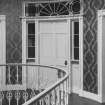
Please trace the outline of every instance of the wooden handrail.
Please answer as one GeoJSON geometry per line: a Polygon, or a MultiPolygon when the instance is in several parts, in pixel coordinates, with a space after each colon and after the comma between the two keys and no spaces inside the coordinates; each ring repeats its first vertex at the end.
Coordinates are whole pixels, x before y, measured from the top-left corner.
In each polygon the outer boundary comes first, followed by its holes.
{"type": "MultiPolygon", "coordinates": [[[[29,66],[32,67],[30,66],[37,67],[50,68],[61,72],[61,78],[59,78],[57,82],[56,82],[52,85],[49,87],[45,88],[45,90],[41,92],[37,95],[25,102],[23,105],[30,105],[34,103],[36,104],[34,105],[38,105],[36,103],[41,101],[42,100],[48,95],[50,98],[50,93],[51,95],[53,91],[58,91],[60,96],[61,93],[59,104],[60,105],[61,105],[61,102],[60,102],[62,99],[63,96],[63,100],[67,100],[68,98],[67,99],[68,95],[68,89],[69,91],[68,87],[69,88],[68,86],[69,82],[68,84],[69,80],[69,74],[66,70],[54,67],[55,66],[41,65],[28,64],[16,63],[9,63],[7,64],[0,64],[0,67],[7,67],[5,66],[9,67],[14,66],[18,67],[16,66],[29,67],[29,66]],[[66,97],[65,95],[66,93],[66,97]]],[[[68,105],[66,103],[63,105],[68,105]]],[[[38,104],[41,105],[43,104],[38,104]]],[[[59,96],[58,97],[59,99],[59,96]]]]}
{"type": "MultiPolygon", "coordinates": [[[[55,83],[51,86],[47,88],[36,96],[32,98],[23,104],[24,105],[29,105],[34,102],[35,102],[40,99],[44,96],[48,94],[48,93],[54,89],[62,83],[67,79],[69,78],[69,75],[67,71],[62,69],[54,68],[56,67],[45,66],[39,65],[42,67],[46,67],[55,69],[65,72],[66,75],[55,83]]],[[[37,66],[39,66],[38,64],[37,66]]]]}

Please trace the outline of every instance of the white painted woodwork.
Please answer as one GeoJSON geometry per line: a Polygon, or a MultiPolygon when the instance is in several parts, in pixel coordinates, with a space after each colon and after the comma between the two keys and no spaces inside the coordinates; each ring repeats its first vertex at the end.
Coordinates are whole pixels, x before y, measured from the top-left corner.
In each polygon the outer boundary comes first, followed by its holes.
{"type": "Polygon", "coordinates": [[[98,93],[100,100],[98,101],[105,102],[105,40],[104,42],[105,36],[105,10],[99,10],[98,13],[98,93]]]}
{"type": "MultiPolygon", "coordinates": [[[[28,75],[26,79],[27,83],[27,88],[38,89],[38,67],[36,66],[27,66],[26,68],[27,72],[26,70],[26,75],[28,75]]],[[[35,64],[33,63],[27,63],[30,64],[35,64]]]]}
{"type": "Polygon", "coordinates": [[[44,67],[46,68],[43,67],[40,67],[39,70],[39,85],[38,83],[40,89],[41,88],[42,89],[47,88],[54,84],[57,80],[57,70],[56,69],[48,68],[44,67]]]}
{"type": "Polygon", "coordinates": [[[54,49],[55,45],[55,39],[53,26],[53,22],[52,22],[43,21],[39,22],[39,37],[40,43],[39,48],[40,46],[40,53],[39,51],[40,55],[40,64],[45,65],[50,65],[54,63],[55,59],[55,47],[54,49]]]}
{"type": "Polygon", "coordinates": [[[64,66],[65,68],[65,60],[68,60],[68,25],[67,20],[56,20],[52,21],[44,21],[40,22],[40,64],[49,65],[60,66],[64,66]]]}
{"type": "MultiPolygon", "coordinates": [[[[70,61],[71,51],[70,44],[71,44],[70,40],[71,40],[70,34],[71,36],[71,20],[75,19],[79,19],[80,24],[80,18],[76,17],[71,17],[69,18],[59,18],[39,19],[32,20],[30,19],[28,20],[27,18],[26,21],[28,21],[35,22],[36,42],[36,55],[35,62],[28,62],[28,64],[38,64],[52,66],[66,70],[70,73],[69,82],[69,92],[71,91],[71,85],[75,85],[72,87],[76,88],[72,90],[79,89],[78,83],[77,84],[76,80],[80,80],[81,83],[81,77],[76,75],[77,74],[81,74],[82,68],[81,71],[79,70],[80,66],[81,65],[79,65],[75,67],[74,65],[72,66],[70,61]],[[67,60],[67,65],[65,65],[65,60],[67,60]],[[71,75],[71,70],[69,69],[73,69],[72,70],[73,75],[71,75]]],[[[49,70],[45,70],[41,68],[38,68],[38,69],[34,71],[33,68],[29,68],[31,69],[27,70],[26,83],[28,88],[31,88],[36,87],[36,89],[38,89],[40,84],[40,78],[44,81],[48,79],[49,78],[45,76],[47,75],[51,78],[52,78],[50,82],[53,83],[53,81],[55,81],[57,77],[57,72],[49,70]],[[36,84],[31,85],[32,83],[36,78],[36,84]],[[55,72],[55,77],[53,77],[54,75],[55,72]],[[39,77],[43,75],[43,77],[39,77]],[[34,74],[35,76],[35,77],[33,76],[34,74]],[[32,77],[31,75],[32,73],[32,77]]],[[[25,59],[23,61],[27,63],[26,60],[26,48],[24,48],[23,57],[24,55],[23,60],[25,56],[25,59]]],[[[25,43],[26,41],[26,40],[22,42],[25,43]]],[[[83,41],[80,41],[80,45],[82,42],[83,41]]],[[[80,54],[82,54],[81,51],[80,49],[80,54]]],[[[25,45],[26,47],[26,44],[22,44],[25,45]]],[[[82,27],[82,25],[79,26],[82,27]]],[[[81,47],[80,47],[81,49],[83,48],[81,47]]],[[[26,28],[25,25],[24,27],[26,28]]],[[[80,31],[81,33],[81,30],[80,31]]],[[[23,34],[24,36],[24,33],[23,34]]],[[[45,86],[45,83],[44,84],[45,86]]]]}
{"type": "MultiPolygon", "coordinates": [[[[5,64],[6,62],[6,19],[5,15],[0,15],[0,64],[5,64]]],[[[0,88],[1,90],[4,86],[5,82],[5,67],[0,67],[0,88]]]]}
{"type": "Polygon", "coordinates": [[[102,98],[104,98],[105,100],[105,16],[103,16],[102,19],[102,95],[103,93],[102,98]]]}
{"type": "MultiPolygon", "coordinates": [[[[27,86],[25,87],[30,88],[34,89],[35,87],[36,91],[39,87],[38,84],[39,86],[39,67],[29,66],[26,68],[26,76],[27,74],[26,79],[26,84],[27,86]]],[[[34,60],[36,61],[32,62],[27,62],[28,57],[27,59],[25,56],[25,60],[26,64],[32,65],[30,64],[34,65],[38,64],[38,52],[39,54],[38,49],[38,45],[39,41],[38,36],[38,21],[37,20],[32,22],[35,22],[35,56],[34,60]]],[[[26,48],[25,50],[25,55],[26,53],[26,48]]]]}
{"type": "MultiPolygon", "coordinates": [[[[39,27],[41,28],[39,28],[40,32],[39,30],[40,38],[40,64],[44,65],[55,66],[59,68],[63,68],[62,67],[66,68],[65,63],[64,65],[65,60],[68,60],[68,48],[67,50],[68,44],[68,27],[67,20],[52,20],[48,21],[40,21],[39,27]]],[[[51,71],[51,70],[49,71],[41,70],[40,74],[42,73],[44,77],[42,78],[46,77],[45,75],[46,73],[44,72],[47,72],[50,78],[49,79],[49,80],[54,81],[57,79],[57,71],[51,71]]]]}
{"type": "Polygon", "coordinates": [[[72,71],[72,91],[73,93],[77,93],[78,95],[80,88],[80,73],[79,64],[73,64],[71,65],[72,67],[71,66],[72,70],[71,73],[72,71]]]}
{"type": "MultiPolygon", "coordinates": [[[[25,64],[26,64],[26,19],[22,19],[22,63],[25,64]]],[[[27,79],[26,74],[26,67],[22,67],[22,77],[23,87],[26,88],[26,77],[27,79]]]]}
{"type": "MultiPolygon", "coordinates": [[[[98,34],[97,38],[98,42],[98,46],[97,50],[98,52],[98,58],[97,56],[98,60],[97,58],[98,64],[97,62],[98,68],[98,82],[97,80],[98,84],[98,94],[96,94],[84,91],[83,88],[83,79],[81,81],[82,85],[82,86],[81,90],[82,89],[79,95],[83,97],[84,97],[97,101],[101,103],[104,103],[105,101],[105,40],[104,42],[105,36],[105,28],[104,30],[105,26],[105,10],[98,10],[98,25],[97,23],[98,30],[98,34]]],[[[83,71],[81,71],[81,73],[82,79],[83,77],[83,71]]],[[[81,68],[83,68],[83,63],[81,63],[81,68]]],[[[81,57],[83,58],[82,55],[81,57]]]]}

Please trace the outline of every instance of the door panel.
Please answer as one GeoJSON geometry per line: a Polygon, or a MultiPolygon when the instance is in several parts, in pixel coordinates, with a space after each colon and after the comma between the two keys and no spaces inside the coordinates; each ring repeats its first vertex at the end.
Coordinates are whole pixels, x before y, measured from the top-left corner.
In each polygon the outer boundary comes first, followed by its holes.
{"type": "Polygon", "coordinates": [[[68,60],[69,52],[68,46],[69,42],[68,43],[69,39],[68,41],[69,36],[68,31],[68,25],[67,20],[57,20],[59,21],[55,20],[57,21],[43,21],[39,23],[41,25],[39,25],[40,41],[40,64],[48,65],[52,65],[56,66],[65,67],[65,60],[69,61],[68,60]]]}
{"type": "Polygon", "coordinates": [[[67,20],[61,20],[57,21],[57,19],[54,23],[54,33],[58,34],[56,33],[63,34],[64,32],[64,34],[68,32],[68,27],[67,20]]]}
{"type": "Polygon", "coordinates": [[[68,21],[66,20],[61,21],[55,22],[54,26],[55,30],[54,28],[55,32],[56,46],[56,66],[59,68],[66,69],[68,72],[69,70],[69,63],[67,63],[68,65],[65,65],[65,61],[69,62],[69,39],[68,41],[69,37],[69,32],[68,34],[69,31],[68,26],[69,28],[68,23],[68,21]]]}
{"type": "Polygon", "coordinates": [[[43,34],[44,33],[49,34],[47,33],[52,34],[54,30],[53,29],[53,23],[49,21],[40,21],[39,24],[39,29],[40,27],[39,31],[40,35],[42,33],[43,34]]]}
{"type": "Polygon", "coordinates": [[[72,90],[73,92],[78,94],[79,93],[80,85],[80,73],[79,64],[72,64],[72,68],[71,66],[72,70],[72,90]]]}
{"type": "Polygon", "coordinates": [[[53,31],[54,31],[53,28],[53,23],[51,22],[52,23],[48,22],[44,21],[45,22],[40,22],[39,25],[39,32],[40,38],[39,36],[40,43],[39,47],[40,45],[40,56],[39,54],[40,58],[40,64],[45,65],[52,65],[54,63],[55,55],[55,47],[54,49],[55,45],[55,41],[53,31]]]}
{"type": "MultiPolygon", "coordinates": [[[[39,22],[39,31],[40,49],[39,48],[40,52],[40,64],[45,65],[52,66],[65,69],[68,70],[68,66],[65,66],[65,60],[68,60],[68,52],[69,54],[68,45],[68,38],[69,36],[68,31],[68,27],[67,29],[68,25],[67,20],[55,20],[51,21],[53,20],[46,21],[44,20],[39,22]]],[[[57,79],[57,77],[58,71],[55,70],[48,72],[48,70],[46,70],[40,69],[40,75],[44,75],[43,76],[43,84],[47,84],[45,83],[44,82],[46,82],[47,81],[49,83],[50,80],[51,82],[52,81],[51,83],[57,79]],[[52,76],[53,73],[53,78],[51,78],[52,76]],[[46,81],[46,77],[48,79],[46,81]],[[47,76],[46,74],[47,72],[47,76]]],[[[45,88],[44,86],[43,88],[45,88]]]]}
{"type": "Polygon", "coordinates": [[[68,50],[70,49],[67,48],[68,44],[68,40],[67,37],[69,37],[65,34],[59,34],[58,36],[57,34],[56,41],[56,65],[58,65],[65,66],[65,62],[64,64],[65,60],[68,60],[68,52],[69,54],[68,50]]]}

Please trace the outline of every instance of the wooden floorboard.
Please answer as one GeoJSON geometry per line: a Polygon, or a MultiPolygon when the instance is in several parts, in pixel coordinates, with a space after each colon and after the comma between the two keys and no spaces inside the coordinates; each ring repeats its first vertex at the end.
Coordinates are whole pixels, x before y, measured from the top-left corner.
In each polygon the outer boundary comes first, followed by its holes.
{"type": "Polygon", "coordinates": [[[73,94],[69,95],[69,105],[105,105],[105,103],[102,104],[92,100],[86,98],[80,97],[76,94],[73,94]]]}

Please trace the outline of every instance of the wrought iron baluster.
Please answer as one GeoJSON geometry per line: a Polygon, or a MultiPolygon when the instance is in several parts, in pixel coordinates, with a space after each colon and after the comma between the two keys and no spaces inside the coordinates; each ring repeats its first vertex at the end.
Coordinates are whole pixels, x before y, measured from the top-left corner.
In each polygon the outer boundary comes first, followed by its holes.
{"type": "Polygon", "coordinates": [[[20,97],[20,92],[17,90],[15,93],[15,98],[17,101],[17,105],[19,105],[19,100],[21,96],[20,97]]]}
{"type": "Polygon", "coordinates": [[[8,74],[9,84],[11,84],[11,80],[10,77],[11,79],[10,69],[11,71],[10,66],[9,64],[8,67],[8,74]]]}
{"type": "Polygon", "coordinates": [[[17,77],[17,85],[19,82],[18,78],[19,80],[19,76],[18,73],[19,72],[18,68],[19,70],[18,65],[16,65],[17,77]]]}
{"type": "Polygon", "coordinates": [[[0,105],[2,105],[2,102],[4,98],[4,94],[1,90],[0,95],[0,105]]]}
{"type": "Polygon", "coordinates": [[[67,105],[67,95],[66,97],[67,93],[66,83],[67,79],[66,81],[65,79],[64,84],[65,96],[64,95],[65,99],[65,105],[67,105]]]}
{"type": "Polygon", "coordinates": [[[68,105],[68,98],[69,86],[69,78],[67,78],[66,83],[66,87],[67,91],[66,96],[67,94],[67,105],[68,105]]]}
{"type": "Polygon", "coordinates": [[[59,105],[61,105],[61,89],[59,84],[59,105]]]}
{"type": "Polygon", "coordinates": [[[10,105],[11,105],[11,100],[13,96],[12,92],[10,91],[8,91],[6,95],[7,100],[8,98],[9,104],[10,105]]]}
{"type": "Polygon", "coordinates": [[[56,89],[58,90],[56,90],[57,94],[57,96],[55,97],[57,97],[56,101],[56,105],[59,105],[59,87],[58,85],[56,89]]]}
{"type": "Polygon", "coordinates": [[[63,104],[64,105],[65,105],[65,93],[64,86],[64,82],[62,83],[63,87],[62,85],[63,90],[62,94],[63,98],[62,96],[63,100],[62,98],[63,104]]]}
{"type": "Polygon", "coordinates": [[[26,90],[24,93],[23,91],[23,98],[25,102],[26,102],[28,98],[28,94],[26,90]]]}
{"type": "Polygon", "coordinates": [[[50,93],[48,93],[48,105],[50,105],[51,100],[50,95],[50,93]]]}
{"type": "Polygon", "coordinates": [[[55,93],[55,87],[52,91],[53,103],[53,105],[56,105],[55,93]]]}
{"type": "Polygon", "coordinates": [[[44,98],[43,96],[40,100],[41,104],[40,102],[40,105],[44,105],[44,98]]]}
{"type": "Polygon", "coordinates": [[[64,82],[64,105],[66,105],[67,101],[66,103],[67,100],[66,99],[66,79],[64,82]]]}
{"type": "MultiPolygon", "coordinates": [[[[66,71],[63,70],[57,69],[60,70],[60,79],[49,87],[45,88],[43,91],[39,91],[42,93],[38,93],[40,94],[34,98],[36,99],[33,98],[32,100],[28,101],[27,102],[28,95],[24,92],[23,98],[25,102],[23,105],[68,105],[68,93],[69,89],[68,84],[69,80],[68,82],[69,79],[68,78],[69,76],[66,71]]],[[[40,84],[41,86],[40,85],[40,90],[44,89],[43,88],[42,84],[40,84]]],[[[43,72],[40,76],[42,77],[41,80],[42,78],[42,83],[43,81],[43,76],[42,76],[43,72]]]]}
{"type": "Polygon", "coordinates": [[[61,105],[63,105],[63,83],[60,84],[61,88],[61,105]]]}

